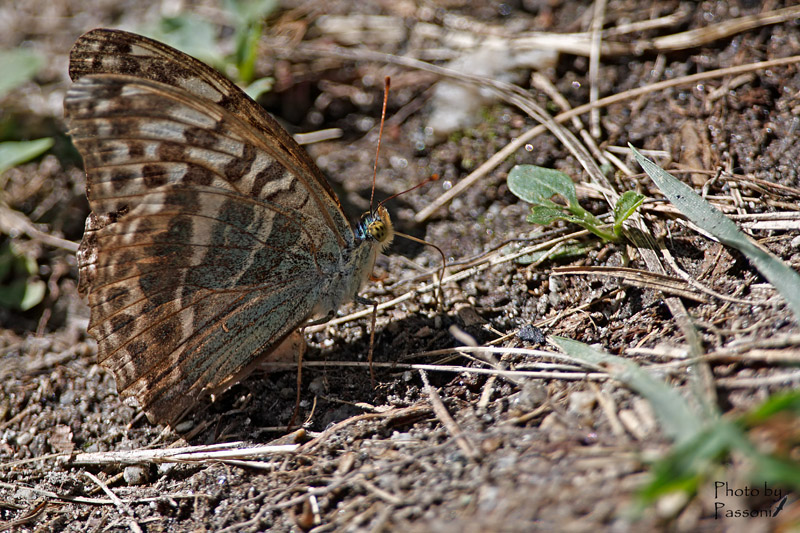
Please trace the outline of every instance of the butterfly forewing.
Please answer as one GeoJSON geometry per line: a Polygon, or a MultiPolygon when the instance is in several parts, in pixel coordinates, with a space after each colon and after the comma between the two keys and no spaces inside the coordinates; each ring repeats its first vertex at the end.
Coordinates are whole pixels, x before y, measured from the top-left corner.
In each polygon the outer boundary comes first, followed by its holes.
{"type": "Polygon", "coordinates": [[[87,292],[92,312],[90,332],[97,339],[100,361],[115,373],[119,389],[136,396],[153,419],[172,422],[206,389],[215,389],[250,366],[309,317],[344,246],[352,244],[353,235],[328,186],[303,151],[271,118],[227,80],[201,63],[159,43],[124,32],[95,30],[78,40],[72,52],[70,73],[77,80],[65,98],[65,110],[75,145],[84,157],[87,174],[87,193],[92,211],[78,258],[82,289],[87,292]]]}
{"type": "Polygon", "coordinates": [[[152,39],[123,31],[99,28],[88,32],[77,40],[70,52],[70,77],[75,81],[88,75],[99,75],[103,74],[126,75],[170,85],[194,96],[201,101],[210,101],[238,117],[265,138],[269,140],[272,155],[286,168],[295,175],[312,194],[314,200],[323,211],[322,215],[336,231],[345,234],[351,231],[346,219],[342,215],[338,200],[329,185],[308,155],[266,111],[226,78],[209,66],[194,58],[152,39]]]}

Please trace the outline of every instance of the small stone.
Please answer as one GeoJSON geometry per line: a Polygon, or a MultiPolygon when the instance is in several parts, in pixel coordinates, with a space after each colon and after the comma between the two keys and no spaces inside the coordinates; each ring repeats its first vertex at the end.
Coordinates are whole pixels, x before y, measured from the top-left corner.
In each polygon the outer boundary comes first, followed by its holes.
{"type": "Polygon", "coordinates": [[[125,468],[123,474],[123,478],[128,485],[140,485],[148,482],[150,477],[149,468],[144,465],[130,465],[125,468]]]}
{"type": "Polygon", "coordinates": [[[543,344],[545,341],[545,336],[541,330],[541,329],[530,324],[526,324],[519,329],[518,336],[521,340],[535,344],[543,344]]]}
{"type": "Polygon", "coordinates": [[[32,441],[34,437],[34,433],[29,431],[25,431],[18,436],[16,440],[18,445],[23,446],[27,446],[32,441]]]}
{"type": "Polygon", "coordinates": [[[567,438],[567,428],[565,424],[559,420],[557,413],[551,413],[542,420],[540,428],[545,435],[549,442],[553,443],[564,442],[567,438]]]}
{"type": "Polygon", "coordinates": [[[186,433],[194,427],[194,421],[190,420],[186,420],[181,422],[176,425],[174,429],[175,429],[176,433],[182,434],[186,433]]]}
{"type": "Polygon", "coordinates": [[[568,410],[573,413],[580,416],[590,416],[595,405],[596,401],[596,394],[590,391],[574,391],[569,396],[569,403],[568,410]]]}

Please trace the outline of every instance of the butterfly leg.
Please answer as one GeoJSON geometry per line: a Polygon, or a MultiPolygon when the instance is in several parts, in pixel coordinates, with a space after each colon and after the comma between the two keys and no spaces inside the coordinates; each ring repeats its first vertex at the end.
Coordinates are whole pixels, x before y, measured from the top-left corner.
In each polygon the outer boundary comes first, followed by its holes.
{"type": "MultiPolygon", "coordinates": [[[[302,374],[302,361],[306,346],[306,342],[303,342],[299,351],[298,352],[298,363],[296,387],[296,402],[293,414],[286,430],[290,431],[294,424],[299,413],[299,406],[301,398],[302,374]]],[[[304,330],[308,327],[324,324],[332,319],[334,315],[333,309],[327,315],[318,319],[308,322],[300,328],[300,334],[304,339],[304,330]]]]}
{"type": "Polygon", "coordinates": [[[356,295],[354,299],[357,302],[366,305],[372,305],[373,309],[371,317],[370,340],[368,355],[368,361],[370,372],[371,384],[372,388],[375,388],[376,380],[373,365],[374,338],[375,334],[377,310],[378,302],[356,295]]]}
{"type": "MultiPolygon", "coordinates": [[[[301,399],[302,371],[302,366],[303,358],[306,346],[306,342],[303,342],[298,352],[297,361],[296,393],[296,401],[292,416],[287,427],[287,432],[292,431],[298,415],[299,413],[299,406],[301,399]]],[[[307,326],[300,327],[300,335],[304,340],[304,331],[307,326]]],[[[325,321],[330,320],[329,316],[325,321]]]]}

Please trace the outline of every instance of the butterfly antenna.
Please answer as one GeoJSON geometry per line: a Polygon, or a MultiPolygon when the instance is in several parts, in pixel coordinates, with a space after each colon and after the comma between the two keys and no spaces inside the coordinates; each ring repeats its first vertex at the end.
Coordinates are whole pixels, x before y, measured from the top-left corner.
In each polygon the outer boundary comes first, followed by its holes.
{"type": "MultiPolygon", "coordinates": [[[[394,235],[400,237],[425,245],[431,246],[438,251],[442,259],[441,267],[439,270],[439,278],[437,284],[437,300],[444,310],[444,299],[441,284],[445,274],[446,260],[444,252],[439,247],[434,244],[429,242],[398,231],[395,228],[394,235]]],[[[429,183],[439,179],[439,174],[434,174],[421,182],[410,188],[392,195],[381,201],[378,205],[379,208],[390,200],[419,188],[429,183]]]]}
{"type": "Polygon", "coordinates": [[[403,238],[425,245],[427,245],[435,249],[440,254],[442,261],[441,266],[438,270],[439,275],[436,281],[437,288],[436,293],[436,298],[439,305],[442,310],[444,309],[444,300],[442,287],[442,283],[445,274],[446,260],[443,250],[435,244],[395,230],[393,235],[403,238]]]}
{"type": "Polygon", "coordinates": [[[386,202],[404,194],[408,193],[421,187],[431,182],[436,181],[440,178],[438,174],[434,174],[429,177],[416,185],[408,189],[401,191],[390,196],[386,198],[380,202],[378,207],[383,206],[386,202]]]}
{"type": "Polygon", "coordinates": [[[385,79],[384,94],[378,138],[376,151],[376,155],[374,163],[373,181],[370,202],[370,213],[375,213],[372,209],[376,184],[377,169],[378,163],[378,158],[380,151],[380,147],[385,120],[388,98],[390,87],[390,77],[386,75],[385,79]]]}

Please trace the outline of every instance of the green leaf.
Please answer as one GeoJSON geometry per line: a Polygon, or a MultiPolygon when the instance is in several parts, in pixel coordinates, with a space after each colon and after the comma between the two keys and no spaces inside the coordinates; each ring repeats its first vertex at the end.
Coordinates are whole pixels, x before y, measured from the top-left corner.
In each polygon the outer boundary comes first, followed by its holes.
{"type": "Polygon", "coordinates": [[[678,180],[646,158],[629,144],[635,158],[665,196],[692,222],[715,237],[722,243],[737,249],[747,257],[765,278],[771,282],[786,300],[794,312],[796,320],[800,321],[800,275],[776,256],[755,244],[750,238],[739,230],[735,223],[693,191],[690,187],[678,180]]]}
{"type": "Polygon", "coordinates": [[[546,257],[551,260],[556,260],[577,257],[585,257],[588,251],[596,247],[594,243],[584,242],[586,243],[572,243],[562,247],[557,251],[554,254],[551,249],[540,250],[535,252],[518,257],[515,261],[519,264],[527,265],[535,263],[540,261],[546,257]]]}
{"type": "Polygon", "coordinates": [[[6,242],[0,248],[0,306],[12,309],[25,311],[35,306],[43,300],[46,290],[46,285],[43,281],[33,278],[38,272],[38,266],[35,259],[24,254],[17,252],[10,242],[6,242]]]}
{"type": "Polygon", "coordinates": [[[773,456],[759,453],[752,457],[754,465],[752,475],[759,481],[763,481],[769,484],[782,485],[793,488],[796,491],[800,491],[800,467],[796,461],[788,460],[773,456]]]}
{"type": "Polygon", "coordinates": [[[614,207],[614,223],[613,227],[616,234],[620,232],[623,222],[632,215],[635,211],[643,202],[645,198],[642,194],[631,190],[627,190],[621,195],[614,207]]]}
{"type": "Polygon", "coordinates": [[[649,502],[665,494],[678,490],[691,493],[695,492],[702,480],[703,475],[708,473],[714,464],[724,458],[730,452],[733,442],[741,438],[741,432],[732,424],[723,420],[719,420],[707,428],[699,432],[684,442],[675,446],[667,457],[657,462],[652,468],[653,480],[641,491],[640,496],[649,502]]]}
{"type": "Polygon", "coordinates": [[[540,205],[532,208],[531,213],[526,220],[529,222],[542,225],[547,225],[559,219],[576,224],[591,232],[605,241],[618,241],[619,237],[602,229],[600,221],[588,212],[581,209],[579,214],[571,214],[559,209],[540,205]]]}
{"type": "Polygon", "coordinates": [[[538,205],[531,208],[531,214],[528,215],[527,220],[529,222],[541,225],[548,225],[555,221],[560,219],[572,221],[581,220],[577,217],[570,215],[559,209],[538,205]]]}
{"type": "Polygon", "coordinates": [[[775,415],[782,412],[787,411],[794,417],[800,416],[800,390],[789,391],[789,392],[776,394],[770,397],[762,404],[756,408],[749,411],[743,416],[742,420],[747,424],[752,426],[763,422],[775,415]]]}
{"type": "Polygon", "coordinates": [[[29,280],[24,284],[25,288],[24,293],[19,303],[19,310],[26,311],[34,307],[43,301],[46,291],[46,283],[41,280],[29,280]]]}
{"type": "Polygon", "coordinates": [[[508,186],[512,193],[523,200],[536,205],[548,205],[548,200],[555,195],[561,195],[570,207],[579,206],[574,183],[567,175],[559,171],[531,165],[516,165],[509,173],[507,180],[508,186]]]}
{"type": "Polygon", "coordinates": [[[225,59],[219,48],[217,38],[217,27],[209,21],[191,14],[182,14],[177,16],[161,18],[156,25],[142,29],[141,33],[170,45],[216,68],[223,68],[225,64],[225,59]]]}
{"type": "Polygon", "coordinates": [[[226,11],[232,15],[236,20],[236,25],[247,25],[254,22],[259,22],[277,9],[278,5],[277,0],[226,0],[223,5],[226,11]]]}
{"type": "Polygon", "coordinates": [[[262,94],[270,92],[274,85],[275,79],[271,77],[265,77],[263,78],[259,78],[248,85],[245,91],[253,100],[257,100],[262,94]]]}
{"type": "Polygon", "coordinates": [[[593,348],[583,343],[567,338],[552,336],[551,340],[569,355],[593,365],[602,365],[611,377],[623,383],[649,401],[666,434],[679,443],[686,442],[696,437],[704,427],[703,421],[693,413],[680,393],[630,360],[615,356],[593,348]]]}
{"type": "Polygon", "coordinates": [[[261,22],[253,22],[245,26],[237,33],[236,62],[240,81],[244,83],[250,83],[254,76],[256,58],[257,60],[258,42],[261,37],[263,28],[261,22]]]}
{"type": "MultiPolygon", "coordinates": [[[[796,461],[759,451],[744,430],[747,425],[753,427],[765,422],[775,414],[788,411],[792,421],[800,410],[800,390],[781,394],[776,394],[734,421],[719,419],[685,443],[675,446],[666,457],[655,463],[652,470],[653,479],[639,494],[646,504],[667,493],[677,490],[694,492],[705,477],[713,473],[714,465],[727,458],[735,450],[752,463],[750,475],[756,481],[785,486],[800,490],[800,467],[796,461]]],[[[791,439],[792,435],[786,434],[785,439],[791,439]]]]}
{"type": "Polygon", "coordinates": [[[32,50],[24,49],[17,49],[13,50],[0,50],[0,81],[0,98],[4,97],[10,91],[33,78],[38,71],[44,66],[45,62],[44,58],[39,54],[32,50]]]}
{"type": "Polygon", "coordinates": [[[38,274],[38,266],[37,262],[34,258],[27,255],[19,255],[16,262],[15,266],[17,270],[20,274],[29,276],[33,276],[38,274]]]}
{"type": "Polygon", "coordinates": [[[37,140],[25,141],[12,141],[0,143],[0,174],[20,164],[35,158],[47,151],[53,144],[53,138],[42,138],[37,140]]]}
{"type": "Polygon", "coordinates": [[[255,64],[258,52],[258,44],[263,32],[263,19],[277,8],[277,0],[225,0],[224,5],[226,10],[235,20],[235,35],[236,39],[235,62],[238,72],[239,80],[246,84],[251,82],[255,75],[255,64]]]}
{"type": "Polygon", "coordinates": [[[0,306],[17,310],[26,311],[36,306],[43,300],[46,290],[46,285],[44,281],[36,280],[17,279],[6,285],[0,286],[0,306]]]}

